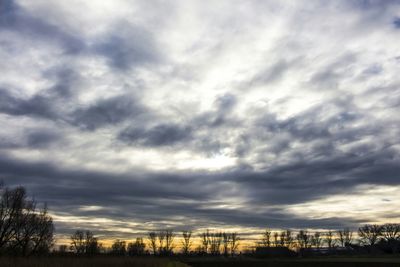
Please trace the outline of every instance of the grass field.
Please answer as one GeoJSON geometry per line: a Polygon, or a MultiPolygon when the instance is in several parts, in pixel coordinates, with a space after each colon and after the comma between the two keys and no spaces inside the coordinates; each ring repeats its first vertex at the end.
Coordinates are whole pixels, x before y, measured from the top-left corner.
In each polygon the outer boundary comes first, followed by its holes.
{"type": "Polygon", "coordinates": [[[174,260],[166,259],[140,258],[108,257],[96,257],[92,258],[72,257],[51,257],[47,258],[0,258],[0,267],[190,267],[280,267],[400,267],[400,258],[330,258],[296,259],[265,259],[261,260],[244,258],[240,259],[206,258],[201,258],[183,259],[186,264],[174,260]]]}
{"type": "Polygon", "coordinates": [[[48,258],[0,258],[0,267],[188,267],[185,264],[173,261],[167,259],[137,258],[98,257],[94,258],[62,257],[50,257],[48,258]]]}
{"type": "Polygon", "coordinates": [[[184,261],[189,265],[193,267],[400,267],[400,258],[319,258],[321,259],[316,258],[312,259],[266,259],[262,260],[248,259],[224,260],[212,259],[204,259],[190,260],[184,261]]]}

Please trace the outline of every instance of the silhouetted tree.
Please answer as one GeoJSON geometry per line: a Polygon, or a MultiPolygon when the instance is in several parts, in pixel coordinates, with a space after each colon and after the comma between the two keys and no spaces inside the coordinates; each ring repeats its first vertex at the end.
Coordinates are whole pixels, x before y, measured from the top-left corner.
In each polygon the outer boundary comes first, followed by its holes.
{"type": "Polygon", "coordinates": [[[378,240],[382,232],[382,226],[374,224],[366,224],[358,229],[358,234],[360,238],[362,243],[369,245],[374,245],[378,240]]]}
{"type": "Polygon", "coordinates": [[[321,236],[319,232],[315,232],[313,236],[312,234],[312,240],[311,238],[312,243],[312,247],[313,246],[317,249],[319,249],[321,246],[322,240],[321,236]]]}
{"type": "Polygon", "coordinates": [[[231,238],[231,247],[230,245],[231,249],[231,255],[234,256],[238,248],[240,239],[237,233],[234,232],[230,234],[231,238]]]}
{"type": "Polygon", "coordinates": [[[279,246],[279,240],[278,242],[279,238],[279,233],[278,232],[274,232],[273,236],[274,240],[274,246],[277,247],[279,246]]]}
{"type": "Polygon", "coordinates": [[[71,249],[77,254],[81,254],[92,255],[96,254],[100,252],[101,245],[99,244],[98,239],[94,236],[92,232],[87,230],[87,231],[78,230],[70,237],[71,241],[71,249]]]}
{"type": "Polygon", "coordinates": [[[261,241],[262,246],[266,247],[270,247],[271,245],[271,231],[268,229],[267,228],[263,234],[261,241]]]}
{"type": "Polygon", "coordinates": [[[190,231],[183,231],[182,234],[182,251],[185,255],[189,254],[192,244],[191,238],[192,236],[192,232],[190,231]]]}
{"type": "Polygon", "coordinates": [[[171,255],[173,252],[173,247],[174,235],[173,230],[165,230],[165,252],[167,255],[171,255]]]}
{"type": "Polygon", "coordinates": [[[338,230],[337,232],[341,246],[344,247],[348,246],[352,243],[353,237],[352,237],[353,235],[352,230],[351,232],[349,228],[345,228],[342,230],[338,230]]]}
{"type": "Polygon", "coordinates": [[[83,254],[85,251],[85,236],[84,231],[80,230],[78,230],[70,237],[71,241],[71,250],[72,250],[77,254],[83,254]]]}
{"type": "Polygon", "coordinates": [[[382,236],[385,241],[390,248],[393,254],[399,251],[400,245],[400,224],[394,223],[388,223],[383,225],[381,230],[382,236]]]}
{"type": "Polygon", "coordinates": [[[332,249],[334,246],[334,234],[330,229],[325,235],[325,241],[329,249],[332,249]]]}
{"type": "Polygon", "coordinates": [[[231,235],[229,233],[223,232],[222,235],[222,241],[223,253],[225,257],[227,257],[229,253],[229,249],[231,242],[231,235]]]}
{"type": "Polygon", "coordinates": [[[279,245],[282,247],[286,246],[285,245],[286,235],[286,231],[282,231],[280,232],[279,241],[279,245]]]}
{"type": "Polygon", "coordinates": [[[208,253],[209,241],[209,237],[210,233],[208,229],[207,228],[206,232],[201,233],[200,235],[202,244],[203,252],[207,254],[208,253]]]}
{"type": "Polygon", "coordinates": [[[218,255],[220,252],[220,248],[222,240],[222,233],[210,233],[209,235],[210,253],[213,255],[218,255]]]}
{"type": "Polygon", "coordinates": [[[85,254],[90,255],[94,255],[99,253],[100,252],[101,244],[99,243],[97,238],[95,237],[91,231],[86,231],[85,234],[85,254]]]}
{"type": "Polygon", "coordinates": [[[396,240],[400,239],[400,224],[392,223],[388,223],[383,225],[382,224],[381,231],[382,235],[385,240],[396,240]]]}
{"type": "Polygon", "coordinates": [[[156,255],[157,251],[157,234],[154,232],[149,232],[148,235],[149,245],[153,253],[153,255],[156,255]]]}
{"type": "Polygon", "coordinates": [[[164,251],[165,247],[164,249],[164,242],[166,234],[163,230],[162,230],[158,232],[158,236],[159,248],[158,246],[159,250],[159,254],[162,255],[164,251]]]}
{"type": "Polygon", "coordinates": [[[285,246],[289,248],[292,247],[293,243],[293,239],[292,232],[290,230],[286,230],[285,239],[285,246]]]}
{"type": "Polygon", "coordinates": [[[111,247],[111,254],[115,255],[122,256],[126,254],[126,242],[118,239],[114,241],[111,247]]]}
{"type": "Polygon", "coordinates": [[[301,229],[297,235],[297,241],[300,248],[309,248],[311,245],[311,237],[308,233],[307,231],[302,230],[301,229]]]}
{"type": "MultiPolygon", "coordinates": [[[[138,237],[135,242],[128,243],[127,247],[127,251],[129,256],[139,256],[144,255],[145,251],[145,243],[143,242],[143,238],[138,237]]],[[[156,250],[157,249],[153,250],[156,251],[156,250]]]]}
{"type": "Polygon", "coordinates": [[[43,254],[48,252],[53,245],[53,238],[54,226],[51,216],[48,215],[46,206],[41,210],[37,210],[35,201],[27,198],[26,190],[22,187],[18,187],[10,189],[1,185],[0,188],[0,252],[7,251],[15,255],[22,255],[27,256],[33,254],[43,254]]]}

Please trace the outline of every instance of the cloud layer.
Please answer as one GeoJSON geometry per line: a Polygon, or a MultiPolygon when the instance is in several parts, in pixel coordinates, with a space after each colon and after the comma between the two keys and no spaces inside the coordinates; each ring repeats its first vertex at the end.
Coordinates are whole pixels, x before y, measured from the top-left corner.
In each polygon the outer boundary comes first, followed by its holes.
{"type": "Polygon", "coordinates": [[[162,227],[186,228],[221,227],[255,228],[272,227],[336,228],[360,223],[391,221],[400,218],[399,207],[394,189],[400,188],[400,77],[400,54],[398,50],[400,6],[398,1],[263,1],[221,1],[206,4],[200,1],[75,1],[69,3],[42,1],[7,1],[0,3],[0,120],[0,176],[9,185],[25,184],[38,201],[47,201],[55,217],[59,233],[66,234],[79,226],[99,228],[102,233],[118,236],[132,228],[139,232],[162,227]],[[367,213],[351,207],[357,197],[366,201],[367,213]],[[101,226],[93,222],[100,219],[105,223],[101,226]]]}

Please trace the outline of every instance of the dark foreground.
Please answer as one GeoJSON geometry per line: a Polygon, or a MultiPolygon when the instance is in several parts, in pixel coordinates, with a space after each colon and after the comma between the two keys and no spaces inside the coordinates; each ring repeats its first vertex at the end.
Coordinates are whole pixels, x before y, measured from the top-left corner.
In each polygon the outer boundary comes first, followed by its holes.
{"type": "Polygon", "coordinates": [[[184,261],[189,265],[193,267],[264,267],[400,267],[400,258],[319,258],[310,258],[306,259],[267,259],[263,260],[247,259],[218,260],[216,259],[208,259],[200,260],[202,259],[184,261]]]}
{"type": "Polygon", "coordinates": [[[261,260],[241,258],[237,259],[199,258],[183,259],[183,263],[179,262],[175,259],[134,258],[120,257],[95,257],[91,258],[73,257],[51,257],[47,258],[0,258],[0,267],[189,267],[187,266],[196,267],[400,267],[400,258],[340,258],[288,259],[269,259],[261,260]]]}
{"type": "Polygon", "coordinates": [[[188,267],[185,264],[170,260],[166,259],[140,258],[114,257],[95,257],[91,258],[75,257],[50,257],[46,258],[0,258],[0,267],[188,267]]]}

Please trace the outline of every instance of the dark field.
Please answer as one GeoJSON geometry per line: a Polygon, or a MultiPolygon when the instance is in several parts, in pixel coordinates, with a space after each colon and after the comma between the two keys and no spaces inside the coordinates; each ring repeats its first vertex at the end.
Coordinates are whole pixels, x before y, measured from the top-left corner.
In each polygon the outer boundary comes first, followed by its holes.
{"type": "Polygon", "coordinates": [[[166,259],[156,259],[148,258],[140,259],[136,258],[108,257],[85,258],[71,257],[50,257],[48,258],[0,258],[0,267],[115,267],[184,267],[188,267],[185,264],[166,259]]]}
{"type": "Polygon", "coordinates": [[[400,258],[332,258],[326,258],[322,259],[271,259],[263,260],[241,259],[235,260],[203,260],[199,259],[199,260],[186,261],[187,264],[193,267],[400,267],[400,258]]]}
{"type": "Polygon", "coordinates": [[[210,258],[206,259],[191,259],[183,260],[186,264],[174,260],[145,258],[99,257],[95,258],[61,257],[51,257],[49,258],[0,258],[0,267],[115,267],[186,267],[190,266],[195,267],[293,267],[383,267],[400,267],[400,258],[335,258],[313,259],[268,259],[264,260],[246,259],[215,259],[210,258]]]}

